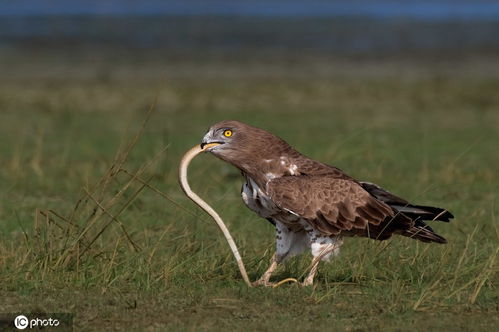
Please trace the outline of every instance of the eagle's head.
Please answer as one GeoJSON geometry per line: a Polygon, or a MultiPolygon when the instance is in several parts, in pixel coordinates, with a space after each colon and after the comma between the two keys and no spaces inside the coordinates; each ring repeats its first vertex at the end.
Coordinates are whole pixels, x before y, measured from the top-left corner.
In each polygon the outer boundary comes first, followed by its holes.
{"type": "Polygon", "coordinates": [[[200,145],[202,149],[210,152],[220,157],[226,157],[234,152],[243,150],[248,147],[248,134],[250,134],[252,129],[258,129],[237,121],[228,120],[217,123],[210,127],[205,136],[204,136],[200,145]]]}
{"type": "Polygon", "coordinates": [[[276,153],[275,149],[280,149],[288,144],[276,136],[262,129],[248,125],[239,121],[227,120],[215,124],[211,127],[203,138],[200,144],[201,148],[228,162],[238,166],[244,161],[248,163],[250,158],[265,158],[267,154],[271,154],[276,153]]]}
{"type": "Polygon", "coordinates": [[[212,125],[201,142],[201,149],[212,153],[219,158],[233,165],[246,172],[253,168],[259,169],[259,164],[265,161],[274,160],[276,156],[280,156],[284,153],[289,156],[292,152],[296,153],[285,141],[263,129],[257,128],[238,121],[227,120],[212,125]]]}

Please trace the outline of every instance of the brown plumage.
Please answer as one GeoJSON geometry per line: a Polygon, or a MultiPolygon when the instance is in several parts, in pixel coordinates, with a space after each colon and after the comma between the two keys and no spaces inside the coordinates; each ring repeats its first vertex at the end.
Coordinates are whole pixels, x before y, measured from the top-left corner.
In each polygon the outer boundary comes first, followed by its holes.
{"type": "MultiPolygon", "coordinates": [[[[304,247],[311,247],[313,256],[328,259],[332,252],[336,254],[342,242],[342,236],[359,236],[382,240],[389,239],[394,233],[428,242],[446,243],[445,239],[432,231],[422,220],[436,220],[447,221],[454,216],[444,209],[413,205],[374,184],[355,180],[339,169],[311,159],[301,154],[280,138],[264,130],[236,121],[223,121],[212,126],[200,144],[219,143],[207,150],[216,156],[240,169],[246,181],[242,190],[243,199],[248,207],[274,224],[277,232],[277,247],[275,258],[269,269],[260,280],[260,284],[269,284],[269,277],[279,262],[302,251],[304,247]]],[[[317,267],[315,266],[303,284],[311,284],[317,267]]]]}

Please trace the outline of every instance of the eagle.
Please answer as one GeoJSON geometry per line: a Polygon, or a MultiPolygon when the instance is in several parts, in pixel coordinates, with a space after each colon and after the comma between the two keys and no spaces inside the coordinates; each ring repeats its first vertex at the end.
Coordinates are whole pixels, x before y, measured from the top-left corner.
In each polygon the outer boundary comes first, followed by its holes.
{"type": "Polygon", "coordinates": [[[387,240],[393,235],[400,235],[425,242],[446,243],[446,239],[436,233],[424,221],[428,220],[448,222],[454,216],[445,209],[430,206],[414,205],[375,184],[356,180],[338,168],[309,158],[299,152],[282,139],[262,129],[237,121],[228,120],[214,124],[202,139],[201,148],[239,169],[245,181],[242,186],[241,195],[246,206],[260,216],[274,225],[276,233],[276,249],[269,267],[253,285],[270,286],[274,284],[269,280],[279,264],[309,248],[313,257],[310,272],[301,284],[305,286],[312,285],[320,260],[329,261],[332,256],[337,256],[344,237],[364,237],[377,240],[387,240]]]}

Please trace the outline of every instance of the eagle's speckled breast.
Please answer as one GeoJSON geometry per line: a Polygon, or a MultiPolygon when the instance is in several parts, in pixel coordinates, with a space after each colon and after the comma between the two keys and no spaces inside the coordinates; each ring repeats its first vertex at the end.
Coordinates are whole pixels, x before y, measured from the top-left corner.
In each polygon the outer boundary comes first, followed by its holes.
{"type": "Polygon", "coordinates": [[[262,190],[254,180],[246,174],[245,176],[246,182],[242,185],[241,195],[243,200],[247,207],[263,218],[270,218],[281,223],[295,232],[303,231],[302,225],[298,222],[300,218],[291,211],[284,210],[277,206],[269,197],[264,190],[262,190]]]}

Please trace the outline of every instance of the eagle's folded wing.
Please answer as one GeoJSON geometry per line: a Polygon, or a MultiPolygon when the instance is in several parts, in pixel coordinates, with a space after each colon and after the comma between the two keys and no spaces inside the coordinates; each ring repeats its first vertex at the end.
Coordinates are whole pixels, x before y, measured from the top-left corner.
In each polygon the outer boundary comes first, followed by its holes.
{"type": "Polygon", "coordinates": [[[386,204],[376,199],[361,187],[357,182],[347,179],[340,179],[323,175],[313,176],[303,175],[301,176],[286,176],[274,179],[267,183],[267,192],[271,200],[280,208],[299,216],[305,220],[315,229],[325,235],[333,235],[338,234],[342,231],[359,230],[367,229],[369,225],[377,226],[384,221],[394,218],[394,211],[386,204]]]}

